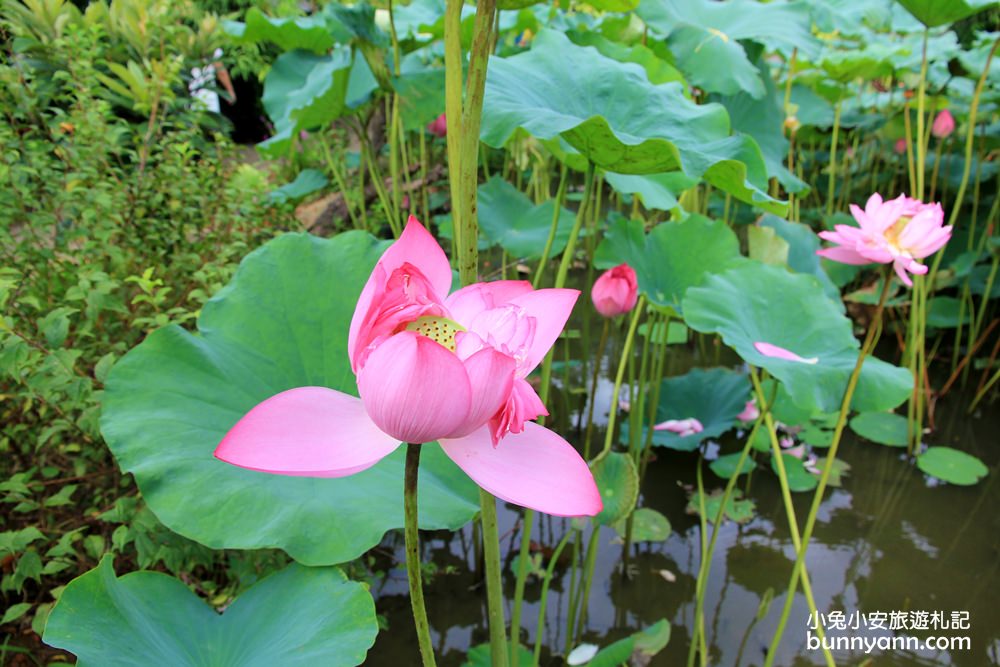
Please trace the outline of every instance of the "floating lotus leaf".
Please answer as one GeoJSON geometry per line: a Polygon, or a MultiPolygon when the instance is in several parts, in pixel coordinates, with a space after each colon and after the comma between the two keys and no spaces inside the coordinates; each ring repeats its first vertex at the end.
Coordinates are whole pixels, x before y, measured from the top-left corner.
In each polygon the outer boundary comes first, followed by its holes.
{"type": "Polygon", "coordinates": [[[600,525],[611,525],[628,516],[634,508],[638,498],[639,488],[639,478],[637,469],[632,457],[626,454],[612,451],[601,455],[590,464],[592,472],[604,505],[601,512],[593,520],[600,525]]]}
{"type": "Polygon", "coordinates": [[[906,417],[890,412],[865,412],[857,415],[850,420],[850,427],[858,435],[873,442],[894,447],[905,447],[908,442],[908,423],[906,417]]]}
{"type": "Polygon", "coordinates": [[[309,568],[294,564],[260,581],[231,603],[221,615],[190,591],[181,581],[159,572],[139,571],[116,578],[111,558],[106,556],[96,568],[76,578],[65,588],[47,620],[43,641],[76,654],[79,667],[130,667],[140,662],[178,667],[273,667],[303,667],[320,664],[335,667],[351,667],[362,663],[379,630],[372,598],[364,585],[347,579],[338,568],[309,568]]]}
{"type": "Polygon", "coordinates": [[[701,284],[710,272],[720,270],[746,260],[739,253],[739,242],[732,230],[722,221],[708,219],[700,215],[691,215],[682,222],[665,222],[657,225],[647,236],[642,221],[619,218],[611,222],[603,240],[596,250],[594,262],[598,268],[608,268],[627,262],[636,272],[640,291],[655,305],[668,306],[680,313],[683,295],[690,287],[701,284]]]}
{"type": "MultiPolygon", "coordinates": [[[[146,502],[166,527],[213,548],[281,548],[306,565],[332,564],[354,559],[378,543],[386,531],[402,527],[403,447],[372,468],[349,477],[330,479],[278,476],[241,469],[214,459],[213,451],[227,431],[254,405],[274,394],[297,386],[324,386],[357,395],[346,349],[348,328],[359,293],[384,246],[365,233],[348,232],[327,240],[303,234],[284,234],[246,257],[230,284],[203,307],[196,335],[175,325],[155,331],[114,366],[107,381],[101,425],[106,440],[122,469],[133,474],[146,502]]],[[[425,445],[421,461],[419,510],[421,528],[458,529],[478,512],[477,487],[434,444],[425,445]]]]}
{"type": "MultiPolygon", "coordinates": [[[[838,411],[850,375],[857,361],[859,342],[852,333],[852,324],[826,296],[816,278],[755,262],[746,262],[740,266],[708,277],[703,286],[689,289],[683,303],[685,321],[691,328],[706,333],[718,333],[747,363],[761,367],[785,384],[794,402],[807,410],[838,411]],[[800,361],[766,355],[757,348],[758,343],[776,346],[797,355],[800,361]]],[[[894,408],[909,397],[913,380],[909,371],[870,356],[865,362],[852,403],[853,409],[861,411],[882,411],[894,408]]]]}
{"type": "MultiPolygon", "coordinates": [[[[637,509],[631,514],[632,526],[631,538],[632,542],[663,542],[671,535],[671,525],[668,519],[661,513],[651,508],[643,507],[637,509]]],[[[626,535],[628,516],[615,524],[614,528],[623,539],[626,535]]]]}
{"type": "Polygon", "coordinates": [[[989,473],[989,469],[976,457],[961,451],[947,447],[939,446],[928,448],[924,453],[917,457],[917,465],[923,472],[947,482],[958,485],[973,485],[989,473]]]}
{"type": "Polygon", "coordinates": [[[493,147],[501,147],[519,127],[543,141],[560,137],[600,168],[621,173],[638,174],[681,171],[693,179],[703,179],[739,199],[780,214],[787,206],[767,195],[767,171],[758,147],[751,137],[731,135],[729,120],[724,108],[716,104],[697,105],[686,98],[679,83],[652,85],[642,67],[604,57],[596,49],[574,45],[564,34],[543,29],[534,40],[531,50],[507,58],[491,58],[486,86],[481,139],[493,147]]]}
{"type": "Polygon", "coordinates": [[[718,437],[737,424],[737,415],[744,409],[746,401],[750,398],[750,384],[746,375],[722,368],[694,369],[682,376],[668,378],[662,381],[656,413],[656,422],[697,418],[705,430],[685,437],[667,430],[653,430],[652,444],[682,451],[693,451],[704,440],[718,437]]]}
{"type": "Polygon", "coordinates": [[[929,27],[934,27],[949,24],[970,16],[997,4],[996,0],[898,0],[901,5],[917,18],[920,22],[929,27]]]}
{"type": "MultiPolygon", "coordinates": [[[[814,475],[806,470],[801,459],[786,453],[781,453],[787,483],[790,491],[795,492],[804,492],[814,490],[818,484],[818,478],[814,475]]],[[[771,456],[771,467],[777,476],[778,473],[777,459],[771,456]]]]}
{"type": "MultiPolygon", "coordinates": [[[[481,230],[485,237],[504,248],[511,257],[531,259],[540,258],[551,229],[555,203],[553,199],[536,205],[526,196],[505,180],[497,176],[480,186],[478,192],[478,218],[481,230]]],[[[549,257],[558,256],[565,247],[574,221],[574,213],[561,207],[556,231],[549,257]]]]}
{"type": "Polygon", "coordinates": [[[748,456],[744,459],[742,468],[737,472],[737,465],[742,454],[741,451],[720,456],[715,460],[709,466],[713,473],[724,479],[730,479],[734,474],[746,474],[753,471],[757,466],[753,459],[748,456]]]}

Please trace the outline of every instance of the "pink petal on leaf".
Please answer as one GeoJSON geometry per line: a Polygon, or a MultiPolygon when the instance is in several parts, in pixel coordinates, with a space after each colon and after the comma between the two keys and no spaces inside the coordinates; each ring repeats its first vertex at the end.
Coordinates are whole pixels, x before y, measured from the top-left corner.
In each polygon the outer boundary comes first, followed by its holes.
{"type": "Polygon", "coordinates": [[[367,415],[360,399],[331,389],[320,387],[303,387],[282,392],[258,404],[232,427],[215,450],[216,458],[231,464],[248,469],[284,475],[330,477],[346,476],[370,467],[397,448],[401,441],[382,432],[367,415]]]}
{"type": "Polygon", "coordinates": [[[405,442],[422,443],[444,437],[456,431],[468,418],[471,402],[471,389],[467,373],[462,363],[452,352],[433,340],[412,331],[404,331],[390,337],[372,352],[358,375],[358,388],[366,410],[374,423],[382,430],[405,442]]]}
{"type": "Polygon", "coordinates": [[[594,516],[601,511],[603,504],[594,479],[586,463],[575,449],[559,435],[535,423],[527,423],[522,433],[508,435],[498,446],[494,448],[488,429],[481,429],[461,439],[441,440],[440,444],[447,455],[481,487],[502,500],[557,516],[594,516]]]}
{"type": "Polygon", "coordinates": [[[818,357],[804,358],[784,348],[765,342],[755,342],[754,346],[757,351],[764,356],[801,363],[811,364],[815,364],[819,361],[818,357]]]}

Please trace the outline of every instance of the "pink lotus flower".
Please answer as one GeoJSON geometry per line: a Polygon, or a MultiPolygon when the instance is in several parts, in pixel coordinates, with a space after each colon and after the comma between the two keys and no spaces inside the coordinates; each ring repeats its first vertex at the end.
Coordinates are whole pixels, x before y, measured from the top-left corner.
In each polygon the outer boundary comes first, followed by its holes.
{"type": "Polygon", "coordinates": [[[638,289],[636,273],[628,264],[621,264],[603,273],[595,282],[592,288],[591,297],[595,307],[600,314],[607,318],[612,318],[630,311],[635,307],[638,297],[638,289]]]}
{"type": "Polygon", "coordinates": [[[401,237],[381,256],[360,296],[350,325],[347,349],[361,399],[325,387],[302,387],[282,392],[257,405],[232,428],[216,449],[216,458],[245,468],[278,474],[320,477],[343,477],[371,467],[404,442],[421,443],[438,440],[444,452],[480,486],[503,500],[555,515],[596,515],[603,507],[600,495],[587,465],[574,448],[556,433],[529,421],[548,412],[526,379],[556,340],[580,292],[567,289],[534,290],[526,281],[479,282],[446,296],[452,282],[452,272],[443,250],[412,215],[401,237]]]}
{"type": "Polygon", "coordinates": [[[666,430],[683,437],[699,433],[704,430],[703,426],[699,420],[695,418],[690,418],[682,420],[668,420],[655,425],[653,430],[661,431],[666,430]]]}
{"type": "Polygon", "coordinates": [[[756,403],[756,399],[752,399],[746,402],[745,406],[742,412],[737,415],[737,419],[742,422],[751,422],[756,420],[760,415],[760,411],[756,403]]]}
{"type": "Polygon", "coordinates": [[[447,127],[446,114],[442,113],[434,120],[427,125],[427,130],[432,134],[440,138],[446,137],[447,133],[447,127]]]}
{"type": "Polygon", "coordinates": [[[834,231],[819,232],[820,237],[838,245],[820,250],[816,253],[834,261],[848,264],[893,263],[896,272],[904,284],[911,286],[912,282],[907,273],[926,274],[929,268],[917,261],[932,254],[945,245],[950,238],[952,226],[943,226],[944,216],[940,203],[926,204],[903,195],[885,203],[877,192],[868,199],[864,210],[852,203],[850,211],[860,226],[836,225],[834,231]]]}
{"type": "Polygon", "coordinates": [[[955,122],[951,113],[946,108],[936,115],[931,128],[931,132],[933,136],[939,139],[943,139],[949,136],[955,130],[955,122]]]}
{"type": "Polygon", "coordinates": [[[906,138],[900,138],[895,142],[894,147],[894,152],[899,155],[904,155],[906,152],[906,138]]]}

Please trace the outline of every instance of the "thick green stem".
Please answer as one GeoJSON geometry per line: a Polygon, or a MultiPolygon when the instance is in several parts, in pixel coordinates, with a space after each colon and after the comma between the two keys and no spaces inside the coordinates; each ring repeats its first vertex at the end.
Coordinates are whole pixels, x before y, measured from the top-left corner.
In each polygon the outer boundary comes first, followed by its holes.
{"type": "Polygon", "coordinates": [[[420,443],[407,443],[404,479],[404,532],[407,572],[411,605],[422,663],[426,667],[433,667],[435,663],[433,648],[423,594],[419,543],[417,495],[419,462],[421,447],[420,443]]]}
{"type": "Polygon", "coordinates": [[[630,324],[619,362],[613,390],[604,446],[600,456],[606,455],[611,449],[613,443],[620,391],[628,359],[631,355],[633,341],[640,317],[645,307],[645,295],[639,297],[639,299],[632,313],[630,324]]]}
{"type": "Polygon", "coordinates": [[[531,538],[535,512],[531,509],[526,509],[524,514],[517,575],[511,621],[511,632],[510,663],[511,667],[519,667],[520,639],[520,628],[521,612],[524,590],[530,556],[530,550],[531,538]]]}
{"type": "Polygon", "coordinates": [[[495,497],[486,491],[480,488],[480,502],[483,531],[484,554],[491,654],[491,664],[503,667],[508,665],[506,632],[502,599],[502,587],[500,565],[500,551],[495,497]]]}

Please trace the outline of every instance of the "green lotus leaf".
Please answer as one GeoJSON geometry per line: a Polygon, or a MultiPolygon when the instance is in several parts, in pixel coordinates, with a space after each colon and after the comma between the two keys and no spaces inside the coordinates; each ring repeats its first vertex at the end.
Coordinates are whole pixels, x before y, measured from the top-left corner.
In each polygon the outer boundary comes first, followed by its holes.
{"type": "Polygon", "coordinates": [[[935,27],[953,23],[970,16],[997,4],[996,0],[948,0],[944,2],[937,0],[897,0],[905,8],[923,24],[929,27],[935,27]]]}
{"type": "MultiPolygon", "coordinates": [[[[631,514],[632,523],[631,542],[661,542],[667,540],[671,533],[671,525],[668,519],[661,513],[651,508],[643,507],[637,509],[631,514]]],[[[626,536],[628,516],[614,524],[614,529],[622,538],[626,536]]]]}
{"type": "MultiPolygon", "coordinates": [[[[403,447],[369,470],[347,477],[332,479],[280,476],[249,471],[215,460],[212,452],[229,429],[252,407],[270,396],[293,387],[324,386],[356,395],[356,385],[346,351],[348,328],[356,300],[384,245],[363,232],[346,232],[328,240],[301,234],[285,234],[247,256],[232,281],[203,307],[195,334],[174,325],[155,331],[114,366],[107,380],[101,424],[104,437],[123,470],[133,474],[146,502],[160,520],[172,530],[212,548],[282,548],[295,559],[311,566],[349,561],[378,543],[386,531],[402,526],[403,447]]],[[[421,526],[428,529],[458,529],[478,511],[477,487],[434,444],[425,445],[421,461],[419,512],[421,526]]]]}
{"type": "Polygon", "coordinates": [[[444,87],[445,73],[443,68],[425,68],[417,66],[415,60],[404,59],[400,77],[393,79],[393,87],[399,95],[400,109],[404,131],[424,131],[425,126],[444,112],[445,104],[444,87]]]}
{"type": "Polygon", "coordinates": [[[858,435],[873,442],[894,447],[905,447],[908,443],[908,421],[904,416],[888,412],[863,412],[852,418],[849,423],[852,430],[858,435]]]}
{"type": "MultiPolygon", "coordinates": [[[[795,492],[804,492],[814,490],[818,484],[818,478],[814,475],[806,470],[801,459],[786,453],[782,453],[781,455],[787,482],[790,491],[795,492]]],[[[777,460],[772,455],[771,460],[771,466],[776,475],[778,474],[777,460]]]]}
{"type": "Polygon", "coordinates": [[[932,298],[928,301],[927,320],[927,325],[938,328],[955,328],[962,324],[967,324],[970,319],[970,310],[968,306],[963,308],[961,300],[951,296],[941,296],[932,298]]]}
{"type": "Polygon", "coordinates": [[[727,268],[745,260],[739,253],[739,242],[735,235],[724,222],[692,214],[682,222],[665,222],[656,226],[648,235],[644,234],[642,221],[619,219],[612,221],[595,254],[594,263],[599,268],[609,268],[625,262],[636,271],[639,289],[655,305],[672,307],[675,311],[680,312],[683,297],[688,288],[701,284],[709,273],[727,268]]]}
{"type": "Polygon", "coordinates": [[[737,473],[737,466],[742,455],[740,451],[720,456],[712,462],[709,467],[716,475],[724,479],[729,479],[735,474],[746,474],[753,471],[757,466],[754,460],[748,456],[744,459],[742,467],[737,473]]]}
{"type": "Polygon", "coordinates": [[[639,475],[634,461],[630,455],[613,451],[604,453],[591,462],[590,467],[603,501],[603,510],[593,519],[597,524],[610,526],[628,516],[635,507],[639,492],[639,475]]]}
{"type": "Polygon", "coordinates": [[[328,180],[321,171],[314,169],[303,169],[293,181],[271,191],[268,195],[269,199],[277,202],[294,201],[300,199],[321,189],[327,185],[328,180]]]}
{"type": "Polygon", "coordinates": [[[603,55],[623,63],[634,63],[644,67],[649,83],[660,84],[675,81],[687,86],[684,75],[671,63],[661,57],[650,48],[642,44],[624,44],[611,40],[599,33],[591,31],[573,30],[566,34],[577,45],[594,47],[603,55]]]}
{"type": "Polygon", "coordinates": [[[722,368],[694,369],[684,375],[664,379],[661,384],[656,414],[656,423],[672,420],[698,419],[704,430],[692,435],[684,436],[665,430],[654,430],[652,437],[653,444],[681,451],[693,451],[704,440],[717,437],[734,427],[737,422],[736,417],[744,408],[750,397],[750,384],[746,375],[722,368]]]}
{"type": "Polygon", "coordinates": [[[856,49],[830,49],[821,56],[819,65],[830,78],[842,84],[861,78],[868,80],[891,74],[895,68],[894,59],[909,52],[907,48],[888,43],[872,43],[856,49]]]}
{"type": "Polygon", "coordinates": [[[649,664],[652,657],[664,649],[669,642],[671,634],[671,625],[666,619],[663,619],[641,631],[612,643],[598,651],[590,660],[585,663],[587,667],[617,667],[622,664],[649,664]]]}
{"type": "MultiPolygon", "coordinates": [[[[495,244],[499,244],[512,257],[530,259],[540,258],[551,230],[555,204],[554,199],[536,205],[525,195],[499,176],[495,176],[478,188],[478,219],[483,235],[495,244]]],[[[566,246],[574,221],[574,213],[561,207],[556,231],[549,257],[558,256],[566,246]]]]}
{"type": "Polygon", "coordinates": [[[949,447],[938,446],[928,448],[924,453],[917,457],[917,465],[923,472],[947,482],[958,485],[973,485],[988,474],[989,470],[977,457],[949,447]]]}
{"type": "MultiPolygon", "coordinates": [[[[703,286],[689,288],[683,302],[684,319],[691,328],[704,333],[718,333],[747,363],[764,368],[785,385],[794,402],[806,410],[828,412],[839,410],[848,379],[857,362],[859,343],[852,333],[852,324],[825,295],[819,282],[812,276],[791,273],[782,268],[748,261],[723,273],[709,276],[703,286]],[[798,355],[804,361],[795,361],[763,355],[754,343],[774,345],[798,355]]],[[[865,362],[852,403],[853,409],[860,411],[882,411],[894,408],[908,397],[912,389],[912,375],[907,371],[870,356],[865,362]]]]}
{"type": "MultiPolygon", "coordinates": [[[[726,504],[723,519],[728,519],[741,524],[750,521],[756,513],[756,506],[753,500],[743,498],[743,490],[736,488],[732,492],[726,504]]],[[[722,504],[724,493],[720,488],[704,496],[706,520],[714,523],[722,504]]],[[[699,503],[699,495],[696,491],[690,498],[686,510],[690,514],[696,515],[700,512],[699,503]]]]}
{"type": "Polygon", "coordinates": [[[327,124],[349,109],[348,92],[354,61],[350,47],[340,47],[325,55],[318,55],[302,50],[289,51],[278,57],[265,79],[262,101],[265,110],[275,127],[275,135],[258,146],[266,154],[277,155],[288,149],[294,134],[302,130],[310,130],[327,124]]]}
{"type": "Polygon", "coordinates": [[[722,41],[753,40],[789,55],[794,50],[805,56],[813,55],[819,50],[819,41],[812,35],[810,10],[805,3],[777,1],[762,3],[751,0],[732,0],[722,4],[709,0],[642,0],[638,12],[639,16],[653,29],[665,35],[686,26],[700,29],[707,36],[713,36],[722,41]]]}
{"type": "Polygon", "coordinates": [[[351,667],[362,663],[379,630],[372,597],[363,584],[348,580],[338,568],[309,568],[294,564],[260,581],[231,603],[221,615],[192,593],[181,581],[161,573],[140,570],[117,578],[109,555],[94,569],[69,582],[48,618],[43,639],[47,644],[75,653],[79,667],[128,667],[143,661],[174,667],[302,667],[320,664],[335,667],[351,667]]]}
{"type": "Polygon", "coordinates": [[[814,231],[805,224],[788,221],[766,213],[759,221],[760,226],[772,228],[789,245],[787,264],[793,271],[814,276],[822,286],[825,293],[838,308],[841,312],[845,311],[839,290],[824,270],[816,252],[821,246],[819,238],[814,231]]]}
{"type": "Polygon", "coordinates": [[[223,27],[226,33],[235,38],[238,43],[252,43],[271,42],[284,51],[300,49],[319,54],[326,53],[335,43],[346,43],[351,37],[350,32],[328,12],[317,13],[306,17],[268,17],[256,7],[252,7],[247,11],[245,22],[223,21],[223,27]]]}
{"type": "Polygon", "coordinates": [[[675,195],[694,186],[698,183],[680,172],[642,175],[620,174],[612,172],[605,172],[605,180],[612,188],[621,193],[638,195],[644,207],[650,210],[657,210],[670,211],[679,205],[675,195]]]}
{"type": "Polygon", "coordinates": [[[779,214],[788,206],[767,195],[767,170],[758,147],[751,137],[731,134],[728,116],[722,107],[714,104],[698,105],[686,98],[679,83],[652,85],[642,67],[604,57],[596,49],[574,45],[564,34],[545,29],[536,36],[530,51],[504,58],[491,58],[486,86],[481,139],[490,146],[501,147],[519,127],[541,140],[563,139],[598,167],[619,173],[636,174],[682,171],[691,178],[703,179],[739,199],[779,214]],[[575,67],[565,67],[570,60],[575,67]]]}

